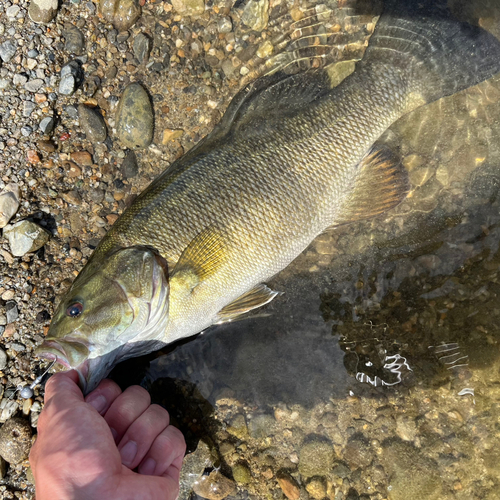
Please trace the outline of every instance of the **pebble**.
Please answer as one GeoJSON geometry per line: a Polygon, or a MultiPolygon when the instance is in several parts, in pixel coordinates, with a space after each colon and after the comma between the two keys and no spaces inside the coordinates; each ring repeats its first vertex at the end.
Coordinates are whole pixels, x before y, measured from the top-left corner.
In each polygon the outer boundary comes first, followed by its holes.
{"type": "Polygon", "coordinates": [[[52,117],[45,117],[40,121],[39,126],[40,129],[43,134],[50,135],[54,128],[55,124],[55,119],[52,117]]]}
{"type": "Polygon", "coordinates": [[[261,32],[267,25],[269,18],[269,0],[249,0],[246,4],[243,11],[241,18],[242,22],[250,28],[255,31],[261,32]]]}
{"type": "Polygon", "coordinates": [[[28,10],[28,14],[31,20],[36,23],[46,24],[50,22],[55,16],[57,12],[58,8],[58,0],[31,0],[29,6],[28,10]]]}
{"type": "Polygon", "coordinates": [[[7,366],[8,358],[6,353],[1,347],[0,350],[0,370],[3,371],[7,366]]]}
{"type": "Polygon", "coordinates": [[[132,27],[139,18],[141,14],[141,7],[138,0],[100,0],[100,10],[104,18],[109,22],[113,24],[118,31],[125,31],[132,27]]]}
{"type": "Polygon", "coordinates": [[[19,312],[17,306],[17,304],[13,301],[8,301],[5,307],[6,309],[6,314],[7,324],[9,324],[17,320],[19,316],[19,312]]]}
{"type": "Polygon", "coordinates": [[[59,86],[59,93],[63,95],[72,95],[75,91],[78,86],[82,83],[83,79],[82,71],[79,63],[75,61],[72,61],[62,67],[60,74],[61,79],[59,86]]]}
{"type": "Polygon", "coordinates": [[[44,245],[50,238],[50,233],[46,230],[37,224],[28,220],[24,220],[14,224],[5,226],[3,233],[9,242],[11,253],[15,256],[22,256],[27,253],[36,251],[44,245]]]}
{"type": "Polygon", "coordinates": [[[123,145],[131,149],[142,149],[147,147],[152,143],[154,122],[153,117],[153,110],[149,96],[145,89],[138,83],[133,83],[127,86],[118,104],[115,118],[116,122],[117,134],[123,145]]]}
{"type": "Polygon", "coordinates": [[[25,117],[29,117],[36,107],[36,104],[31,101],[24,101],[23,106],[23,116],[25,117]]]}
{"type": "Polygon", "coordinates": [[[300,489],[297,483],[292,477],[287,474],[281,473],[277,478],[278,483],[280,487],[287,499],[292,500],[298,500],[300,497],[300,489]]]}
{"type": "Polygon", "coordinates": [[[24,86],[28,81],[28,77],[24,74],[15,74],[13,78],[13,84],[16,86],[24,86]]]}
{"type": "Polygon", "coordinates": [[[136,154],[131,149],[126,155],[121,166],[121,172],[124,179],[128,179],[136,176],[139,171],[136,154]]]}
{"type": "Polygon", "coordinates": [[[314,477],[307,483],[306,488],[307,491],[312,498],[318,500],[325,498],[327,489],[326,486],[326,481],[322,478],[314,477]]]}
{"type": "Polygon", "coordinates": [[[61,198],[68,203],[75,205],[81,205],[82,200],[80,195],[77,191],[73,190],[68,192],[61,194],[61,198]]]}
{"type": "Polygon", "coordinates": [[[329,441],[317,438],[316,436],[312,436],[311,440],[307,441],[301,448],[299,462],[299,473],[305,478],[309,478],[315,476],[326,476],[331,470],[333,466],[334,456],[334,451],[332,445],[329,441]]]}
{"type": "Polygon", "coordinates": [[[72,153],[71,152],[70,158],[79,165],[82,166],[90,166],[93,164],[92,155],[87,151],[77,151],[72,153]]]}
{"type": "Polygon", "coordinates": [[[79,122],[88,140],[99,143],[104,142],[107,137],[107,128],[104,119],[99,111],[84,104],[79,104],[78,109],[78,116],[79,122]]]}
{"type": "Polygon", "coordinates": [[[71,54],[79,55],[83,54],[85,45],[85,41],[83,33],[75,26],[71,24],[66,24],[63,32],[63,36],[65,39],[65,50],[71,54]]]}
{"type": "Polygon", "coordinates": [[[0,229],[6,226],[10,220],[16,213],[19,207],[20,203],[19,198],[20,194],[19,187],[16,183],[9,183],[0,193],[0,229]]]}
{"type": "Polygon", "coordinates": [[[177,13],[186,16],[191,16],[196,17],[202,15],[205,11],[205,7],[204,0],[172,0],[172,5],[177,13]]]}
{"type": "Polygon", "coordinates": [[[143,33],[139,33],[134,39],[133,48],[134,54],[137,59],[141,64],[147,62],[149,58],[151,52],[152,46],[152,42],[151,38],[143,33]]]}
{"type": "Polygon", "coordinates": [[[0,455],[9,463],[16,464],[22,461],[28,457],[31,446],[31,440],[32,432],[29,423],[23,418],[16,417],[9,420],[0,428],[0,455]]]}
{"type": "Polygon", "coordinates": [[[20,6],[18,5],[12,5],[6,9],[6,14],[8,18],[14,18],[19,14],[20,10],[20,6]]]}
{"type": "Polygon", "coordinates": [[[44,84],[44,80],[40,79],[35,79],[27,82],[24,86],[25,90],[29,92],[36,93],[44,84]]]}
{"type": "Polygon", "coordinates": [[[18,43],[13,40],[9,39],[4,42],[5,43],[0,44],[0,57],[3,61],[4,62],[9,62],[15,54],[17,50],[17,44],[18,43]]]}
{"type": "Polygon", "coordinates": [[[198,495],[208,500],[222,500],[233,493],[235,491],[236,487],[235,483],[221,474],[218,470],[214,470],[208,476],[204,475],[197,481],[193,485],[193,491],[198,495]]]}

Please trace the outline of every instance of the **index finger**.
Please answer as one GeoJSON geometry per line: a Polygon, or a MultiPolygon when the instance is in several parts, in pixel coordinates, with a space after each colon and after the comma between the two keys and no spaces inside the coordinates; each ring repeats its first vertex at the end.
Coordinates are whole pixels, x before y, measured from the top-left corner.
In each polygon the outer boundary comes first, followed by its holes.
{"type": "Polygon", "coordinates": [[[43,425],[43,419],[49,419],[56,412],[65,408],[71,408],[84,401],[83,395],[78,385],[78,373],[74,370],[67,372],[59,372],[53,375],[48,381],[45,387],[45,395],[44,399],[45,403],[44,409],[40,416],[43,425]]]}

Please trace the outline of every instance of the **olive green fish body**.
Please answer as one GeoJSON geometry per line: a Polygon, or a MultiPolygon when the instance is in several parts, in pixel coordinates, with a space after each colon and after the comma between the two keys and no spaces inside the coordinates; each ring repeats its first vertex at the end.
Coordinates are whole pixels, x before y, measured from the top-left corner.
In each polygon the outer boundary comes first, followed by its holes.
{"type": "Polygon", "coordinates": [[[390,152],[373,149],[375,141],[401,116],[422,105],[473,85],[500,71],[500,43],[486,32],[455,20],[441,10],[441,0],[427,3],[432,17],[422,18],[416,1],[399,3],[393,0],[379,21],[363,60],[354,73],[333,89],[326,69],[292,76],[281,74],[264,77],[237,94],[217,128],[148,187],[124,213],[102,241],[55,313],[47,342],[39,352],[82,370],[82,383],[89,391],[117,361],[196,333],[217,322],[231,319],[272,299],[276,294],[262,284],[290,263],[326,228],[378,215],[397,205],[409,191],[406,171],[390,152]]]}

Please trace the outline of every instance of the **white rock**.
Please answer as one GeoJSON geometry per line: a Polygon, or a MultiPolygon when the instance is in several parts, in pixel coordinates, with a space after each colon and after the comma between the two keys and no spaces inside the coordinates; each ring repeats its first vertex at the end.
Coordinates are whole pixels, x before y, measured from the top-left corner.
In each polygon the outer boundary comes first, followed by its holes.
{"type": "Polygon", "coordinates": [[[15,215],[19,207],[19,186],[14,183],[9,183],[5,188],[0,194],[0,229],[6,226],[11,218],[15,215]]]}
{"type": "Polygon", "coordinates": [[[37,224],[28,220],[24,220],[11,225],[6,226],[3,231],[4,235],[8,240],[10,245],[11,251],[14,256],[22,256],[27,253],[36,251],[46,243],[50,237],[50,233],[46,230],[37,224]]]}

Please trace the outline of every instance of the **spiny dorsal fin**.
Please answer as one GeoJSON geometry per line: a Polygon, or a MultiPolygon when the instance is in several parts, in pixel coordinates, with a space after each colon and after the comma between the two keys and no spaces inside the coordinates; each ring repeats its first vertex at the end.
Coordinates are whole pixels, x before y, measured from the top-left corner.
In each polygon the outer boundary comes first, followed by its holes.
{"type": "Polygon", "coordinates": [[[374,217],[392,209],[405,199],[410,189],[408,174],[398,157],[387,147],[374,148],[364,157],[359,166],[359,170],[354,189],[343,211],[343,216],[336,224],[344,224],[374,217]]]}
{"type": "Polygon", "coordinates": [[[194,288],[199,283],[215,273],[223,264],[225,255],[225,246],[221,234],[211,226],[209,226],[195,237],[182,253],[176,265],[172,274],[172,279],[177,279],[184,277],[188,281],[190,288],[194,288]]]}
{"type": "Polygon", "coordinates": [[[218,323],[233,321],[239,319],[241,316],[254,309],[262,306],[270,302],[274,297],[280,293],[272,290],[264,284],[260,284],[241,296],[233,302],[224,307],[218,314],[218,323]]]}

